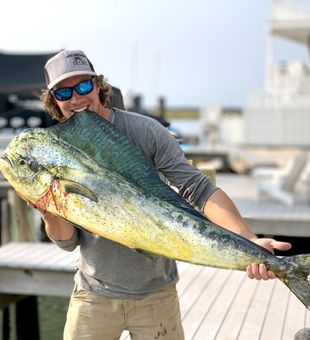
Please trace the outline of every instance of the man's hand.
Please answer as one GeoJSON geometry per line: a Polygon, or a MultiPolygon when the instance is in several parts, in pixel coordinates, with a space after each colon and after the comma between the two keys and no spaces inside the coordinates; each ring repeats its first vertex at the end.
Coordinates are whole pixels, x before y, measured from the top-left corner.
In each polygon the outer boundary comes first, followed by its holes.
{"type": "Polygon", "coordinates": [[[28,201],[27,200],[27,205],[38,210],[41,213],[41,217],[45,223],[45,226],[46,232],[49,238],[53,240],[66,240],[71,238],[74,232],[74,227],[70,222],[65,220],[65,219],[58,217],[48,212],[36,207],[35,205],[28,201]]]}
{"type": "MultiPolygon", "coordinates": [[[[274,279],[276,278],[275,274],[271,271],[267,270],[266,266],[263,264],[259,264],[253,263],[247,267],[246,270],[247,274],[250,279],[255,279],[259,280],[264,279],[262,280],[274,279]]],[[[259,238],[252,241],[255,243],[265,248],[273,253],[275,249],[283,251],[288,250],[291,248],[291,244],[286,242],[280,242],[273,239],[265,238],[259,238]]]]}
{"type": "Polygon", "coordinates": [[[55,216],[54,216],[46,211],[43,210],[37,207],[32,203],[28,201],[26,201],[28,206],[37,210],[41,213],[41,218],[46,222],[48,221],[53,223],[54,222],[58,222],[56,221],[60,219],[55,216]]]}

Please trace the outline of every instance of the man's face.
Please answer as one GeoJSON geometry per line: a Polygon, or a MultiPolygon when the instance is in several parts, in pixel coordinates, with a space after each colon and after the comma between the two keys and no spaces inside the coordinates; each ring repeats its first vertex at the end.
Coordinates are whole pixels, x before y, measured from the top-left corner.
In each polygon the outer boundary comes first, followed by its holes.
{"type": "MultiPolygon", "coordinates": [[[[99,88],[97,85],[95,80],[93,80],[94,89],[89,93],[85,95],[79,95],[74,89],[72,96],[69,100],[63,101],[58,100],[55,98],[56,101],[66,120],[67,119],[74,115],[76,112],[81,111],[87,109],[94,112],[100,114],[103,107],[99,99],[99,88]]],[[[73,76],[62,81],[56,85],[54,89],[66,87],[72,87],[86,80],[91,79],[91,75],[80,75],[76,76],[73,76]]]]}

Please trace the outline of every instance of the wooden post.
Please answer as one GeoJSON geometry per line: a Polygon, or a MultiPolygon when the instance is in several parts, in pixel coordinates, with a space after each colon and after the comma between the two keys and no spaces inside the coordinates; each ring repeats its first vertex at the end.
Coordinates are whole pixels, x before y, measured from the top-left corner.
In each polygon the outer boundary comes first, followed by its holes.
{"type": "MultiPolygon", "coordinates": [[[[35,230],[36,228],[34,215],[35,213],[34,209],[27,206],[26,202],[19,197],[13,189],[8,190],[9,232],[5,233],[7,239],[17,241],[33,241],[38,239],[35,230]]],[[[39,331],[39,324],[37,300],[37,296],[29,296],[22,299],[17,298],[15,311],[16,317],[16,325],[17,339],[20,340],[40,340],[39,331]]]]}
{"type": "Polygon", "coordinates": [[[9,309],[8,307],[3,310],[3,320],[2,335],[2,339],[5,340],[9,340],[10,338],[10,334],[9,317],[9,309]]]}
{"type": "Polygon", "coordinates": [[[16,304],[16,328],[17,340],[39,340],[40,337],[38,317],[37,296],[29,296],[17,303],[16,304]]]}
{"type": "MultiPolygon", "coordinates": [[[[0,240],[0,245],[7,243],[10,239],[9,235],[8,216],[8,204],[7,199],[2,197],[1,195],[0,204],[0,240]]],[[[10,338],[10,321],[9,304],[7,299],[0,295],[0,309],[2,309],[2,339],[5,340],[9,340],[10,338]]]]}
{"type": "Polygon", "coordinates": [[[1,214],[1,226],[0,245],[2,245],[8,243],[10,240],[9,218],[8,210],[9,210],[8,206],[8,202],[7,198],[3,198],[2,200],[1,198],[1,204],[0,208],[1,214]]]}
{"type": "Polygon", "coordinates": [[[34,209],[27,206],[26,202],[19,197],[14,190],[8,190],[9,214],[10,225],[11,235],[11,240],[18,241],[32,241],[37,240],[34,230],[34,209]]]}

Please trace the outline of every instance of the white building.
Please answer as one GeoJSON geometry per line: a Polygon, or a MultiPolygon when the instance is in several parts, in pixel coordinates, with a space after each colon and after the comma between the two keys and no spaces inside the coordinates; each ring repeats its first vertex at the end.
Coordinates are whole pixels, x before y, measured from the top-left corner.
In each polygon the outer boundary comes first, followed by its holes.
{"type": "Polygon", "coordinates": [[[265,89],[263,93],[253,93],[250,97],[248,106],[244,112],[244,138],[243,142],[248,145],[303,146],[303,147],[310,146],[310,66],[300,61],[291,61],[275,62],[273,59],[274,37],[280,37],[301,44],[310,51],[310,9],[307,13],[302,9],[291,8],[303,2],[301,1],[279,1],[273,1],[272,8],[272,15],[268,30],[268,48],[266,58],[266,74],[265,89]]]}

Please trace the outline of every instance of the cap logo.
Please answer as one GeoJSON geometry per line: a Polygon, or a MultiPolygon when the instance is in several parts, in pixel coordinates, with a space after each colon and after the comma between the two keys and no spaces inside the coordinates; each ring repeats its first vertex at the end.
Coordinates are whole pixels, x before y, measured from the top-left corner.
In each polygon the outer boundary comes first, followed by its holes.
{"type": "Polygon", "coordinates": [[[75,57],[73,61],[73,64],[76,65],[84,65],[85,63],[81,58],[77,57],[75,57]]]}
{"type": "Polygon", "coordinates": [[[77,66],[80,65],[84,65],[86,64],[85,60],[82,60],[85,58],[80,58],[82,57],[78,54],[71,54],[66,57],[68,58],[73,58],[73,62],[72,60],[73,65],[77,66]]]}

